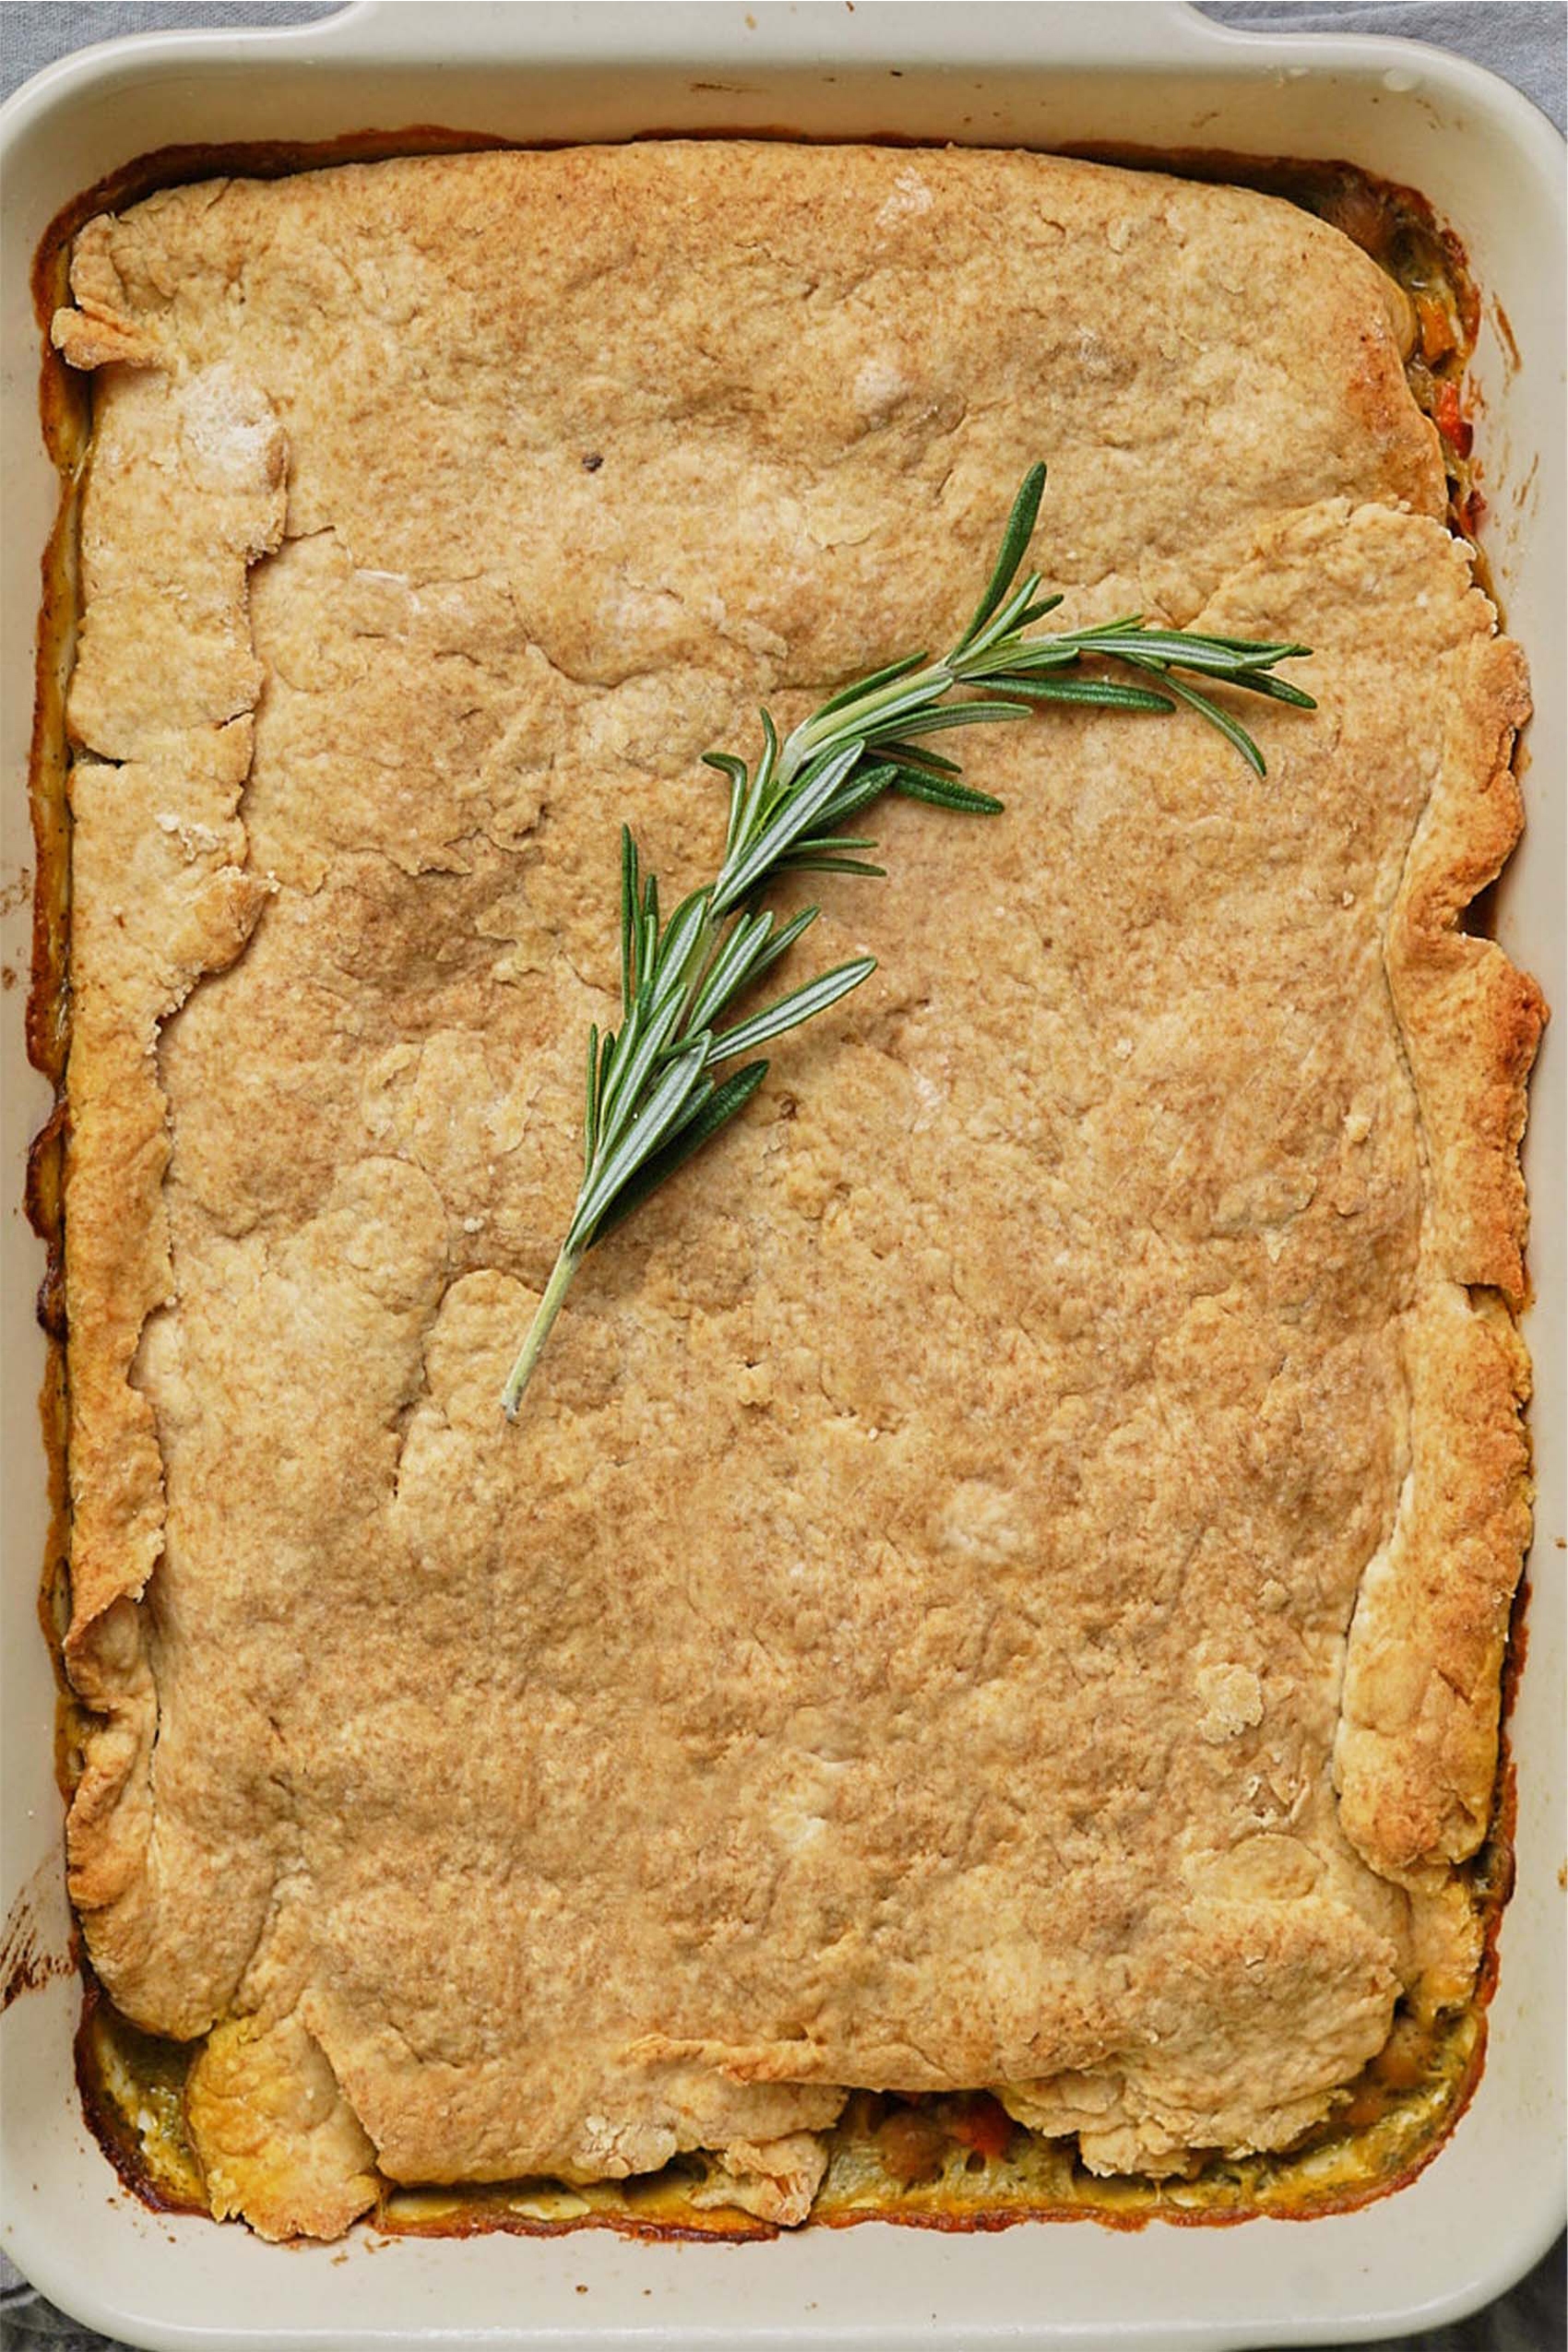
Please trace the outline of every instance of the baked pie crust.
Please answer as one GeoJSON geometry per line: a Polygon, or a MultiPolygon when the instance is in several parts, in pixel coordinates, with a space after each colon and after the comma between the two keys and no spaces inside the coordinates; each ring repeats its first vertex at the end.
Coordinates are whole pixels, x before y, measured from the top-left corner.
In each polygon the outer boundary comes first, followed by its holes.
{"type": "Polygon", "coordinates": [[[1471,1858],[1490,1821],[1507,1613],[1528,1530],[1518,1146],[1539,994],[1462,915],[1515,843],[1525,670],[1445,526],[1443,464],[1402,375],[1400,293],[1336,231],[1266,196],[1026,154],[664,142],[445,157],[177,187],[82,231],[55,341],[96,378],[75,677],[67,1205],[73,1685],[94,1724],[69,1818],[71,1883],[96,1971],[131,2020],[200,2045],[185,2109],[212,2206],[273,2236],[341,2231],[387,2183],[624,2178],[707,2150],[707,2197],[782,2223],[807,2215],[848,2086],[918,2094],[981,2086],[1100,2173],[1176,2173],[1209,2151],[1283,2150],[1328,2113],[1406,2012],[1463,2004],[1480,1955],[1471,1858]],[[723,805],[697,755],[962,623],[1017,478],[1041,454],[1051,469],[1037,556],[1070,624],[1128,611],[1311,647],[1315,712],[1265,711],[1263,784],[1197,719],[1069,710],[966,740],[969,771],[1008,811],[981,827],[903,803],[877,813],[889,883],[824,885],[819,961],[874,954],[870,984],[786,1041],[749,1116],[588,1261],[515,1429],[496,1398],[574,1195],[582,1036],[612,1003],[614,842],[624,817],[673,889],[711,869],[723,805]]]}

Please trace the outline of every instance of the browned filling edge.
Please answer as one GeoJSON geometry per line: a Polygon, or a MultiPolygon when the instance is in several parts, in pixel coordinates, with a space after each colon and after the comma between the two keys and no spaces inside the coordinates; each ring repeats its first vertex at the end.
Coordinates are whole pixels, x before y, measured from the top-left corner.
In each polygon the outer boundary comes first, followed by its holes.
{"type": "MultiPolygon", "coordinates": [[[[1027,2219],[1089,2219],[1134,2229],[1153,2219],[1217,2225],[1259,2217],[1302,2218],[1352,2209],[1401,2188],[1432,2159],[1464,2112],[1482,2073],[1499,1920],[1512,1886],[1515,1793],[1506,1728],[1524,1653],[1526,1586],[1520,1582],[1505,1668],[1498,1777],[1489,1839],[1466,1870],[1485,1923],[1485,1958],[1469,2003],[1429,2026],[1398,2011],[1391,2040],[1339,2098],[1333,2115],[1282,2156],[1195,2159],[1188,2178],[1097,2178],[1084,2169],[1073,2141],[1049,2140],[1015,2123],[986,2092],[909,2098],[856,2091],[829,2137],[831,2159],[811,2221],[836,2227],[873,2217],[946,2229],[992,2229],[1027,2219]]],[[[55,1107],[30,1152],[26,1209],[49,1254],[38,1310],[50,1347],[40,1404],[49,1463],[51,1518],[39,1613],[56,1669],[56,1777],[67,1800],[79,1771],[85,1719],[61,1663],[69,1576],[62,1172],[68,1111],[70,849],[65,704],[77,615],[77,488],[92,430],[90,379],[68,370],[48,343],[48,320],[67,299],[70,243],[87,220],[173,184],[224,172],[266,178],[345,161],[496,148],[507,140],[424,125],[318,142],[169,147],[131,162],[72,200],[49,226],[33,262],[32,288],[42,343],[41,409],[45,443],[63,481],[60,508],[44,553],[29,788],[36,855],[32,971],[26,1022],[30,1061],[55,1087],[55,1107]]],[[[1480,326],[1480,300],[1461,243],[1421,196],[1348,164],[1097,145],[1062,149],[1093,160],[1253,187],[1292,201],[1346,233],[1403,288],[1412,305],[1411,390],[1442,437],[1452,530],[1473,544],[1485,509],[1473,457],[1465,372],[1480,326]]],[[[184,2082],[196,2049],[143,2034],[117,2013],[98,1982],[76,1932],[84,1994],[75,2053],[86,2119],[125,2186],[153,2208],[207,2211],[201,2177],[184,2129],[184,2082]]],[[[367,2227],[395,2235],[549,2234],[595,2225],[645,2237],[762,2238],[777,2230],[731,2207],[703,2211],[689,2201],[706,2166],[692,2156],[645,2179],[568,2189],[554,2181],[409,2190],[388,2182],[367,2227]]],[[[785,128],[742,136],[802,138],[785,128]]],[[[926,144],[890,134],[881,144],[926,144]]]]}

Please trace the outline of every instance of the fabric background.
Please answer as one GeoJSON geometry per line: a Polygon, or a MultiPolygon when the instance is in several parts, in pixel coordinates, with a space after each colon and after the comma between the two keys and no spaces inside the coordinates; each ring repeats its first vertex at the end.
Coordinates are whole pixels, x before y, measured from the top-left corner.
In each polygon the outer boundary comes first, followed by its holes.
{"type": "MultiPolygon", "coordinates": [[[[1226,0],[1203,11],[1235,29],[1259,32],[1356,31],[1421,40],[1465,54],[1513,82],[1563,129],[1565,63],[1568,58],[1568,8],[1562,0],[1226,0]]],[[[312,5],[310,0],[0,0],[0,95],[6,96],[53,59],[98,42],[137,31],[307,21],[334,12],[332,5],[312,5]]],[[[1466,2322],[1404,2339],[1408,2352],[1554,2352],[1568,2340],[1564,2239],[1511,2294],[1466,2322]]],[[[122,2348],[79,2326],[36,2293],[0,2254],[0,2342],[7,2352],[117,2352],[122,2348]]]]}

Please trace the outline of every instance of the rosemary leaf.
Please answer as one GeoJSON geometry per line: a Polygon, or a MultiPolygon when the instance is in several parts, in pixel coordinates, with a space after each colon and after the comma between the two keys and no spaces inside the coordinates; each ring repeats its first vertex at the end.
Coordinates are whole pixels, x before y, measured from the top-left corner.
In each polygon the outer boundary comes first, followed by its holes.
{"type": "Polygon", "coordinates": [[[637,912],[640,903],[637,848],[629,827],[622,826],[621,921],[622,990],[624,1005],[629,1009],[633,1000],[636,976],[637,912]]]}
{"type": "Polygon", "coordinates": [[[857,874],[866,878],[885,878],[886,868],[863,860],[830,853],[819,853],[798,850],[788,855],[779,861],[781,869],[802,872],[857,874]]]}
{"type": "Polygon", "coordinates": [[[694,892],[678,908],[666,929],[659,947],[658,967],[652,980],[652,1004],[656,1010],[689,985],[687,968],[691,950],[706,924],[709,893],[705,889],[694,892]]]}
{"type": "Polygon", "coordinates": [[[713,1039],[707,1051],[710,1064],[745,1051],[796,1026],[826,1008],[865,980],[876,968],[874,958],[861,957],[832,969],[788,992],[767,1008],[713,1039]]]}
{"type": "Polygon", "coordinates": [[[1167,690],[1203,716],[1230,742],[1261,778],[1266,774],[1265,763],[1259,748],[1250,734],[1234,718],[1208,696],[1176,677],[1168,669],[1161,671],[1167,690]]]}
{"type": "Polygon", "coordinates": [[[1246,691],[1300,708],[1313,709],[1317,707],[1315,698],[1291,683],[1270,673],[1249,672],[1244,676],[1230,678],[1227,683],[1244,687],[1246,691]]]}
{"type": "Polygon", "coordinates": [[[724,912],[754,887],[814,821],[862,753],[862,742],[856,741],[813,765],[793,792],[783,795],[732,871],[721,875],[713,896],[715,911],[724,912]]]}
{"type": "Polygon", "coordinates": [[[910,769],[902,769],[897,776],[893,789],[902,796],[952,811],[981,814],[1001,814],[1005,804],[997,798],[966,786],[950,778],[925,774],[910,769]]]}
{"type": "Polygon", "coordinates": [[[1027,474],[1017,493],[1005,525],[995,565],[968,626],[959,641],[959,651],[968,645],[1001,603],[1015,576],[1034,531],[1048,474],[1044,463],[1037,463],[1027,474]]]}
{"type": "Polygon", "coordinates": [[[612,1057],[610,1075],[600,1107],[600,1143],[608,1148],[616,1145],[635,1117],[644,1087],[662,1057],[664,1046],[674,1037],[682,1009],[678,1001],[667,1000],[656,1012],[645,1010],[645,1000],[638,999],[612,1057]]]}
{"type": "Polygon", "coordinates": [[[702,1084],[711,1039],[704,1033],[659,1077],[645,1103],[584,1189],[566,1238],[565,1248],[575,1253],[591,1245],[597,1222],[620,1189],[652,1155],[674,1125],[695,1090],[702,1084]]]}
{"type": "Polygon", "coordinates": [[[902,769],[912,766],[953,777],[961,775],[961,764],[920,743],[891,742],[883,746],[885,753],[902,769]]]}
{"type": "Polygon", "coordinates": [[[1150,711],[1170,710],[1172,702],[1164,693],[1115,681],[1075,676],[1036,675],[994,682],[1005,684],[1009,693],[1039,704],[1053,703],[1150,711]]]}
{"type": "Polygon", "coordinates": [[[587,1055],[586,1096],[584,1125],[584,1178],[591,1169],[598,1136],[600,1107],[600,1034],[597,1025],[590,1025],[587,1055]]]}
{"type": "Polygon", "coordinates": [[[782,956],[817,919],[821,909],[813,905],[802,911],[766,944],[754,967],[754,973],[758,976],[782,956]]]}
{"type": "Polygon", "coordinates": [[[594,1237],[597,1241],[610,1233],[744,1107],[766,1075],[770,1064],[764,1059],[745,1065],[718,1085],[695,1111],[690,1111],[637,1173],[624,1185],[599,1222],[594,1237]]]}
{"type": "Polygon", "coordinates": [[[790,854],[794,858],[820,852],[855,852],[873,849],[879,845],[873,837],[827,835],[820,837],[814,836],[799,843],[790,854]]]}
{"type": "Polygon", "coordinates": [[[762,966],[774,920],[770,911],[763,910],[754,915],[739,914],[735,919],[701,980],[687,1019],[695,1030],[709,1025],[730,1000],[762,966]]]}
{"type": "MultiPolygon", "coordinates": [[[[949,705],[917,715],[911,724],[900,717],[886,731],[886,736],[903,739],[926,735],[950,729],[1027,719],[1031,714],[1021,702],[991,699],[949,705]]],[[[882,744],[885,740],[884,730],[873,728],[864,740],[869,743],[882,744]]]]}
{"type": "Polygon", "coordinates": [[[820,813],[819,823],[831,826],[840,823],[877,798],[896,779],[897,763],[884,761],[852,773],[849,783],[835,795],[820,813]]]}

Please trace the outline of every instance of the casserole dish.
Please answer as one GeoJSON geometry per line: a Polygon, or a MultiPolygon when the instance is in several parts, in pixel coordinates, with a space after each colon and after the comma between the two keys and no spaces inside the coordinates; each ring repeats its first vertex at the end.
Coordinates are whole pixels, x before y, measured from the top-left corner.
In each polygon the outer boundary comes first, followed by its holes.
{"type": "MultiPolygon", "coordinates": [[[[1200,127],[1211,137],[1211,119],[1201,121],[1201,109],[1194,94],[1202,78],[1195,75],[1187,86],[1187,97],[1194,98],[1189,121],[1150,106],[1146,117],[1134,122],[1122,107],[1122,89],[1106,84],[1097,88],[1101,108],[1096,113],[1096,76],[1087,72],[1076,105],[1076,118],[1063,118],[1058,112],[1061,82],[1041,82],[1039,94],[1042,103],[1034,114],[1015,97],[985,106],[977,100],[967,123],[955,124],[950,107],[944,116],[940,111],[940,79],[921,72],[916,58],[899,68],[890,68],[887,56],[909,56],[909,42],[920,51],[921,18],[910,18],[907,23],[889,12],[877,21],[877,54],[862,59],[862,74],[856,100],[856,74],[851,71],[852,59],[847,59],[843,71],[829,73],[823,67],[823,89],[832,92],[825,111],[807,113],[804,85],[790,77],[790,36],[784,20],[764,22],[764,47],[778,39],[783,53],[774,63],[778,70],[753,78],[753,85],[729,85],[726,89],[682,89],[679,61],[673,61],[662,78],[654,60],[654,68],[640,83],[632,76],[624,76],[596,101],[580,75],[575,83],[568,59],[559,59],[564,84],[548,111],[528,116],[521,104],[528,92],[519,89],[519,113],[502,121],[493,110],[493,100],[480,116],[480,93],[472,97],[472,107],[459,102],[464,91],[451,86],[451,106],[441,106],[442,115],[452,123],[475,123],[475,127],[496,127],[512,137],[538,134],[546,114],[554,132],[560,132],[567,98],[582,110],[571,116],[571,129],[584,137],[602,137],[642,127],[689,127],[702,118],[692,118],[679,101],[683,97],[722,98],[729,107],[729,123],[733,124],[733,101],[750,97],[759,109],[746,123],[798,125],[823,132],[854,132],[864,129],[897,127],[932,137],[958,127],[985,141],[1026,141],[1029,144],[1050,144],[1071,136],[1128,138],[1135,128],[1149,146],[1183,146],[1200,127]],[[903,91],[899,91],[900,121],[889,125],[885,115],[868,121],[864,111],[854,112],[851,101],[865,109],[878,86],[877,76],[898,77],[899,82],[912,82],[912,108],[903,108],[903,91]],[[881,37],[889,30],[897,41],[901,32],[909,34],[909,42],[884,47],[881,37]],[[634,108],[620,116],[615,108],[634,108]]],[[[874,2265],[868,2267],[847,2249],[824,2249],[808,2261],[781,2267],[772,2261],[769,2248],[766,2274],[774,2285],[767,2293],[778,2293],[778,2315],[782,2333],[770,2340],[790,2340],[790,2302],[800,2297],[797,2311],[807,2329],[802,2339],[799,2330],[793,2340],[839,2340],[857,2298],[872,2292],[883,2315],[884,2340],[906,2340],[921,2311],[925,2313],[932,2302],[946,2306],[953,2322],[964,2329],[964,2338],[973,2341],[973,2317],[977,2309],[994,2308],[994,2319],[1011,2334],[1028,2310],[1028,2302],[1017,2299],[1028,2295],[1028,2263],[1038,2260],[1009,2239],[1005,2248],[992,2249],[982,2270],[972,2260],[973,2248],[961,2254],[956,2265],[944,2257],[954,2250],[931,2246],[934,2263],[926,2263],[926,2241],[921,2241],[919,2253],[907,2253],[901,2245],[896,2268],[901,2282],[908,2282],[919,2299],[901,2312],[890,2304],[885,2287],[874,2287],[874,2265]],[[806,2310],[806,2305],[815,2305],[815,2320],[806,2310]]],[[[1153,2267],[1144,2262],[1145,2285],[1149,2290],[1149,2301],[1144,2308],[1151,2314],[1160,2308],[1183,2308],[1199,2319],[1203,2303],[1207,2301],[1220,2334],[1210,2333],[1206,2340],[1239,2340],[1239,2335],[1225,2334],[1225,2321],[1219,2314],[1233,2314],[1241,2334],[1254,2340],[1287,2317],[1279,2309],[1256,2308],[1244,2312],[1237,2309],[1237,2288],[1246,2291],[1246,2258],[1233,2262],[1229,2249],[1220,2254],[1220,2242],[1194,2236],[1179,2241],[1185,2263],[1185,2246],[1203,2246],[1206,2251],[1192,2267],[1191,2287],[1179,2287],[1161,2255],[1153,2267]],[[1163,2266],[1165,2284],[1153,2284],[1163,2266]]],[[[1114,2250],[1114,2242],[1097,2239],[1083,2275],[1094,2280],[1088,2292],[1092,2307],[1103,2312],[1122,2300],[1127,2320],[1136,2316],[1126,2301],[1126,2289],[1136,2273],[1125,2259],[1134,2254],[1130,2245],[1114,2250]]],[[[695,2255],[686,2255],[679,2272],[662,2272],[682,2308],[673,2326],[681,2340],[690,2340],[703,2317],[703,2303],[715,2288],[715,2282],[695,2266],[695,2255]]],[[[1442,2269],[1435,2244],[1451,2244],[1457,2236],[1438,2214],[1431,2214],[1431,2251],[1416,2247],[1408,2225],[1389,2239],[1389,2249],[1398,2249],[1398,2268],[1408,2280],[1411,2269],[1419,2273],[1428,2288],[1442,2269]]],[[[331,127],[344,127],[354,120],[406,120],[415,108],[399,105],[394,58],[388,66],[390,80],[367,100],[367,87],[360,84],[348,101],[356,111],[341,113],[331,127]]],[[[419,2275],[440,2299],[440,2276],[461,2276],[463,2296],[467,2296],[474,2280],[501,2275],[501,2279],[520,2279],[517,2258],[504,2258],[499,2268],[480,2262],[480,2249],[470,2249],[461,2270],[440,2272],[440,2265],[419,2275]]],[[[1353,2314],[1333,2309],[1333,2293],[1303,2282],[1300,2286],[1300,2300],[1313,2313],[1301,2340],[1313,2334],[1342,2334],[1353,2314]]],[[[611,2279],[623,2279],[635,2317],[642,2317],[634,2299],[649,2276],[660,2276],[660,2272],[642,2272],[634,2258],[630,2272],[619,2272],[615,2263],[591,2265],[596,2276],[601,2273],[597,2293],[607,2297],[611,2279]]],[[[1382,167],[1388,174],[1431,185],[1431,174],[1420,169],[1419,150],[1412,145],[1399,159],[1364,153],[1354,158],[1382,167]]],[[[1523,934],[1504,930],[1504,943],[1521,958],[1543,970],[1550,961],[1545,951],[1545,926],[1531,934],[1526,927],[1523,934]]],[[[547,2293],[552,2281],[563,2287],[583,2265],[567,2255],[565,2264],[552,2271],[548,2261],[529,2268],[527,2275],[535,2291],[547,2293]]],[[[1298,153],[1311,144],[1304,128],[1292,135],[1285,119],[1268,125],[1271,135],[1259,143],[1276,153],[1298,153]]],[[[981,18],[976,27],[976,38],[995,47],[993,63],[1006,65],[1007,27],[1003,18],[981,18]]],[[[303,129],[319,134],[330,126],[321,119],[304,125],[278,114],[268,123],[251,113],[247,125],[254,132],[303,129]]],[[[289,2325],[289,2315],[280,2310],[267,2332],[269,2340],[311,2340],[289,2325]]],[[[1478,2288],[1473,2277],[1461,2287],[1453,2283],[1453,2265],[1447,2265],[1451,2293],[1489,2293],[1500,2283],[1494,2271],[1478,2288]]],[[[324,2316],[329,2296],[320,2287],[301,2297],[301,2310],[309,2307],[315,2320],[324,2316]]],[[[540,20],[540,55],[562,31],[562,19],[550,14],[540,20]]],[[[1551,1398],[1551,1349],[1549,1337],[1544,1347],[1538,1335],[1538,1356],[1542,1363],[1542,1384],[1551,1398]]],[[[1062,30],[1069,51],[1075,43],[1075,27],[1080,20],[1067,11],[1048,20],[1062,30]]],[[[201,125],[207,138],[237,133],[238,125],[218,125],[208,110],[201,125]]],[[[1353,2255],[1348,2266],[1354,2275],[1354,2251],[1345,2248],[1338,2256],[1323,2250],[1337,2280],[1347,2273],[1346,2254],[1353,2255]]],[[[65,2287],[57,2275],[53,2282],[25,2246],[18,2246],[24,2262],[48,2284],[65,2287]]],[[[1380,2310],[1354,2314],[1371,2326],[1387,2323],[1389,2306],[1386,2299],[1380,2310]]],[[[339,2322],[316,2340],[345,2340],[352,2335],[352,2327],[339,2322]]],[[[110,2306],[107,2318],[127,2334],[128,2308],[110,2306]]],[[[407,2313],[410,2288],[404,2284],[388,2299],[407,2313]]],[[[313,82],[313,96],[319,102],[332,83],[328,75],[313,82]]],[[[534,25],[534,19],[515,14],[505,20],[510,30],[534,25]]],[[[470,18],[442,18],[442,30],[455,25],[466,31],[470,18]]],[[[203,2340],[244,2340],[229,2330],[227,2336],[220,2328],[218,2334],[208,2331],[203,2340]]],[[[156,143],[154,136],[132,140],[132,150],[156,143]]],[[[589,18],[596,31],[612,20],[607,16],[589,18]]],[[[1539,2040],[1531,2054],[1526,2043],[1526,2063],[1532,2058],[1539,2066],[1539,2040]]],[[[1486,276],[1486,254],[1477,248],[1477,267],[1486,276]]],[[[242,2265],[234,2265],[232,2275],[236,2287],[244,2275],[242,2265]]],[[[1514,623],[1528,641],[1529,628],[1514,613],[1514,623]]],[[[1173,61],[1180,59],[1180,45],[1186,33],[1176,34],[1173,61]]],[[[352,2309],[364,2310],[364,2297],[351,2296],[352,2309]]],[[[1539,2166],[1539,2176],[1550,2179],[1550,2158],[1539,2166]]],[[[1164,18],[1148,18],[1149,30],[1158,30],[1164,18]]],[[[1406,2214],[1415,2192],[1401,2201],[1401,2214],[1406,2214]]],[[[1055,2326],[1048,2332],[1060,2340],[1066,2326],[1055,2326]]],[[[1509,2196],[1509,2204],[1515,2215],[1522,2199],[1509,2196]]],[[[77,184],[92,175],[90,169],[76,173],[77,184]]],[[[1266,2259],[1257,2266],[1261,2275],[1271,2266],[1266,2259]]],[[[1551,1511],[1550,1496],[1542,1496],[1549,1515],[1551,1511]]],[[[587,2282],[576,2282],[588,2293],[596,2292],[587,2282]]],[[[1460,215],[1458,202],[1444,208],[1460,215]]],[[[1550,2135],[1552,2121],[1547,2117],[1544,2132],[1550,2135]]],[[[47,1806],[39,1806],[40,1816],[47,1819],[47,1806]]],[[[1253,144],[1253,127],[1248,124],[1248,144],[1253,144]]],[[[650,2287],[644,2300],[650,2300],[656,2288],[650,2287]]],[[[592,2311],[582,2314],[592,2327],[592,2311]]],[[[1014,77],[1008,77],[1008,91],[1014,91],[1014,77]]],[[[1509,2127],[1516,2134],[1516,2121],[1509,2119],[1509,2127]]],[[[183,2231],[175,2240],[184,2250],[183,2231]]],[[[1455,2182],[1462,2194],[1467,2194],[1463,2182],[1455,2182]]],[[[1504,923],[1509,920],[1509,908],[1504,905],[1504,923]]],[[[978,79],[977,89],[985,89],[985,82],[978,79]]],[[[23,2058],[29,2055],[29,2044],[23,2044],[23,2058]]],[[[1138,2256],[1148,2242],[1140,2241],[1138,2256]]],[[[1534,2250],[1526,2245],[1524,2259],[1534,2250]]],[[[1443,191],[1433,191],[1443,203],[1443,191]]],[[[1504,1956],[1507,1960],[1507,1939],[1504,1935],[1504,1956]]],[[[200,2254],[211,2253],[211,2249],[200,2249],[200,2254]]],[[[331,54],[331,42],[327,42],[327,54],[331,54]]],[[[399,31],[407,21],[399,18],[399,31]]],[[[1510,591],[1504,577],[1504,596],[1510,591]]],[[[1127,2334],[1125,2322],[1118,2334],[1127,2334]]],[[[69,2299],[81,2301],[79,2293],[69,2299]]],[[[414,56],[409,56],[408,65],[414,64],[414,56]]],[[[574,2313],[574,2304],[564,2306],[574,2313]]],[[[951,77],[946,89],[955,86],[951,77]]],[[[533,97],[541,93],[537,86],[533,97]]]]}

